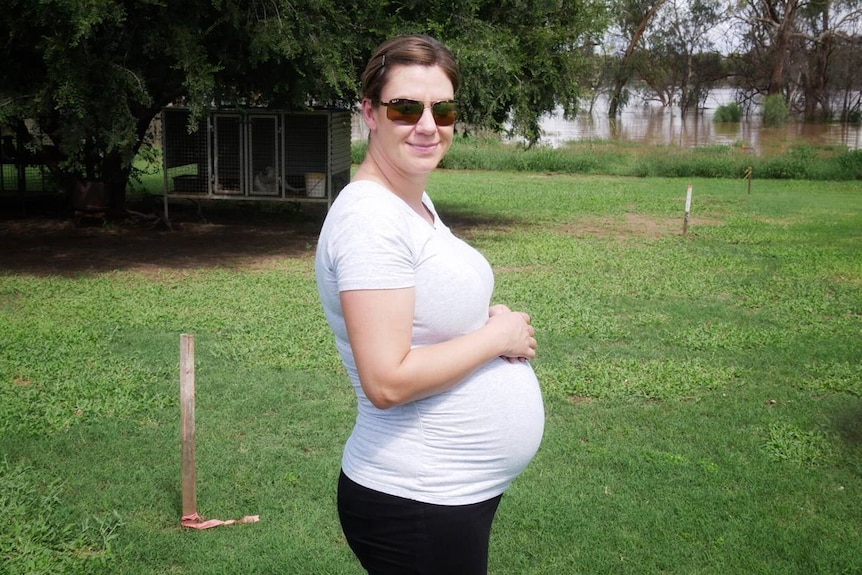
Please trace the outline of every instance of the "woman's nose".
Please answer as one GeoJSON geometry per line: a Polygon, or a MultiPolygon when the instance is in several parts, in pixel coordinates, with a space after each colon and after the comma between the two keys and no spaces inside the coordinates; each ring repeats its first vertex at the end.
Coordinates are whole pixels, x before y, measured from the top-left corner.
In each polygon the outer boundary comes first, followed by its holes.
{"type": "Polygon", "coordinates": [[[425,132],[434,132],[437,128],[436,122],[433,117],[432,109],[429,107],[425,107],[420,118],[418,123],[417,121],[417,128],[425,132]]]}

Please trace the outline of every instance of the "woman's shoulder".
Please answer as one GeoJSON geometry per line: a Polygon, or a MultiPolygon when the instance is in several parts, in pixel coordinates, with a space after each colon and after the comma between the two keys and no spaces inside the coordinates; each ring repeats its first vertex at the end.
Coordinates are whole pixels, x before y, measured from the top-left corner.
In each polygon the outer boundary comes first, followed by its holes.
{"type": "Polygon", "coordinates": [[[356,180],[347,185],[339,194],[329,209],[321,233],[322,237],[330,237],[352,242],[358,240],[367,241],[374,237],[409,237],[411,233],[409,209],[404,202],[383,186],[372,181],[356,180]]]}
{"type": "Polygon", "coordinates": [[[330,208],[330,215],[337,217],[347,217],[359,215],[365,218],[385,218],[398,217],[403,210],[400,200],[395,195],[382,185],[368,180],[354,180],[341,190],[330,208]]]}

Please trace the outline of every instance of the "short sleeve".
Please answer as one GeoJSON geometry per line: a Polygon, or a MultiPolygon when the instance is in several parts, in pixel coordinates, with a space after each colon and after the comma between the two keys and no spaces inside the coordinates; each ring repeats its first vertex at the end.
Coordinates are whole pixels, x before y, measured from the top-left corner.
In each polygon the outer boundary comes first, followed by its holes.
{"type": "Polygon", "coordinates": [[[373,194],[357,198],[338,207],[337,212],[331,215],[326,236],[325,264],[339,291],[370,289],[395,289],[415,286],[416,243],[403,211],[388,198],[373,194]]]}

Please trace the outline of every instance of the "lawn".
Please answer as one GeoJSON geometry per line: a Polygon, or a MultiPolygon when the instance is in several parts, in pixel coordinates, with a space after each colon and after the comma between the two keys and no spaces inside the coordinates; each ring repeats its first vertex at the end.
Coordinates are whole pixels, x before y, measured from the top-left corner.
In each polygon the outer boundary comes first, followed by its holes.
{"type": "MultiPolygon", "coordinates": [[[[546,434],[538,456],[503,499],[492,536],[490,574],[862,574],[862,192],[858,182],[754,180],[750,194],[745,180],[639,178],[439,170],[428,188],[446,222],[485,254],[496,270],[496,301],[531,312],[538,332],[539,356],[535,362],[546,400],[546,434]],[[687,184],[694,191],[689,233],[681,234],[687,184]]],[[[76,229],[50,222],[41,233],[16,242],[20,221],[0,219],[0,515],[0,574],[361,574],[340,532],[333,499],[341,449],[353,423],[354,399],[317,300],[313,272],[314,233],[322,214],[308,209],[250,215],[252,223],[210,208],[207,225],[178,208],[173,232],[151,230],[142,222],[76,229]],[[261,522],[202,531],[181,530],[179,339],[182,332],[196,335],[197,505],[207,518],[232,519],[258,513],[261,522]]]]}

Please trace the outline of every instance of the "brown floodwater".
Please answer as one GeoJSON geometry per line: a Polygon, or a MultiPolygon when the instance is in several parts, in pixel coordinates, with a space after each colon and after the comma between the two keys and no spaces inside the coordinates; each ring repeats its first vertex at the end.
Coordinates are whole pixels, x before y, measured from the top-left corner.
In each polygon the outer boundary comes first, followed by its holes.
{"type": "Polygon", "coordinates": [[[690,112],[683,120],[678,108],[666,108],[653,104],[639,104],[626,107],[618,118],[612,120],[606,116],[607,104],[605,99],[598,99],[592,114],[586,112],[571,120],[565,120],[559,115],[545,118],[541,124],[545,134],[542,142],[558,147],[568,141],[617,140],[638,143],[690,147],[712,145],[740,145],[755,151],[772,150],[806,142],[812,145],[842,145],[852,149],[862,149],[862,126],[856,124],[791,122],[781,127],[764,127],[757,109],[737,123],[714,123],[713,115],[717,107],[732,100],[733,90],[717,90],[707,99],[706,108],[696,113],[690,112]]]}

